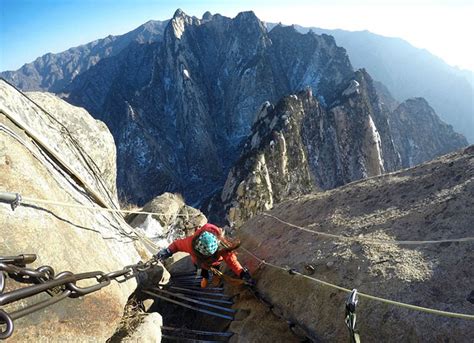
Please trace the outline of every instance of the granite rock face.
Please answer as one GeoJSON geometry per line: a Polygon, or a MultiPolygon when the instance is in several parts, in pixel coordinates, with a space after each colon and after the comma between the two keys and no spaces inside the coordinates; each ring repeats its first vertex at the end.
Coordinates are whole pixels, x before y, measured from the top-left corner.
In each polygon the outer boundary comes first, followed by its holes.
{"type": "MultiPolygon", "coordinates": [[[[348,332],[344,320],[344,309],[347,293],[320,284],[306,277],[288,273],[289,267],[306,276],[315,278],[349,289],[357,288],[360,292],[410,304],[452,312],[472,314],[472,288],[474,277],[471,271],[473,262],[473,241],[431,244],[405,245],[393,241],[431,240],[454,239],[472,236],[474,177],[474,146],[412,168],[355,182],[336,189],[298,197],[281,203],[268,212],[253,217],[242,226],[238,232],[243,247],[267,262],[283,268],[279,269],[262,264],[243,250],[238,258],[250,268],[257,281],[257,290],[283,317],[305,331],[307,336],[316,341],[344,341],[348,339],[348,332]],[[316,231],[345,237],[340,239],[310,233],[316,231]],[[380,244],[370,243],[371,239],[386,241],[380,244]],[[291,225],[307,229],[302,231],[291,225]]],[[[469,342],[472,337],[473,321],[452,318],[401,308],[360,297],[357,312],[357,327],[363,341],[372,342],[431,341],[450,341],[469,342]]]]}
{"type": "Polygon", "coordinates": [[[330,106],[328,110],[335,123],[334,127],[337,139],[340,147],[333,156],[348,167],[341,168],[348,171],[342,173],[342,179],[323,184],[325,189],[334,187],[362,178],[400,169],[400,159],[396,152],[396,148],[392,140],[389,124],[389,110],[380,99],[371,77],[364,69],[355,72],[352,78],[336,90],[338,97],[330,106]]]}
{"type": "Polygon", "coordinates": [[[441,121],[432,108],[424,98],[414,98],[407,100],[398,106],[390,115],[390,125],[393,136],[394,142],[400,154],[402,162],[402,167],[410,167],[432,159],[436,157],[461,148],[468,145],[466,138],[460,134],[456,133],[451,126],[441,121]]]}
{"type": "Polygon", "coordinates": [[[238,227],[258,212],[270,209],[275,204],[298,195],[311,193],[317,190],[334,188],[358,179],[379,175],[400,168],[400,161],[392,141],[388,123],[389,112],[378,99],[370,76],[362,70],[355,73],[341,85],[330,106],[325,108],[313,95],[311,89],[283,98],[275,107],[268,103],[264,103],[256,118],[252,131],[245,144],[240,158],[230,171],[219,201],[213,203],[210,212],[215,212],[214,208],[224,207],[227,220],[238,227]]]}
{"type": "MultiPolygon", "coordinates": [[[[252,134],[245,144],[241,157],[230,171],[221,196],[221,202],[227,205],[227,220],[238,227],[247,219],[258,212],[270,209],[277,203],[289,197],[308,193],[315,189],[307,160],[307,153],[300,130],[306,114],[303,109],[304,99],[299,100],[297,95],[282,99],[275,108],[267,102],[263,104],[252,129],[252,134]]],[[[316,107],[315,112],[321,109],[316,107]]],[[[304,97],[300,93],[299,97],[304,97]]]]}
{"type": "MultiPolygon", "coordinates": [[[[113,160],[115,148],[112,137],[103,123],[99,123],[82,110],[75,108],[51,95],[33,94],[34,99],[51,112],[46,113],[37,105],[5,82],[0,80],[0,191],[5,192],[18,192],[24,197],[64,202],[79,205],[116,208],[117,202],[111,177],[114,173],[113,160]]],[[[84,272],[99,270],[106,272],[122,269],[126,265],[134,264],[146,256],[146,251],[133,239],[135,235],[120,215],[83,209],[41,203],[34,200],[24,200],[22,205],[13,212],[8,204],[0,203],[0,223],[2,230],[0,245],[2,255],[37,254],[38,258],[32,266],[51,265],[57,273],[61,271],[84,272]]],[[[18,320],[11,341],[104,341],[111,336],[122,316],[124,305],[136,286],[135,280],[120,284],[113,282],[108,287],[85,297],[65,300],[45,309],[18,320]]],[[[46,293],[21,302],[21,307],[49,298],[46,293]]],[[[6,292],[20,286],[7,277],[6,292]]],[[[8,312],[18,309],[19,303],[14,303],[1,308],[8,312]]]]}
{"type": "Polygon", "coordinates": [[[384,93],[378,84],[363,70],[359,70],[341,84],[335,92],[333,100],[329,106],[325,106],[312,95],[311,89],[284,98],[274,107],[268,102],[263,105],[237,163],[232,168],[219,198],[213,198],[207,210],[214,215],[210,219],[216,221],[223,218],[238,227],[256,213],[272,208],[275,204],[298,195],[307,194],[319,189],[330,189],[361,179],[395,171],[403,167],[411,167],[467,145],[466,139],[440,120],[424,99],[408,100],[393,110],[395,103],[388,92],[384,93]]]}
{"type": "MultiPolygon", "coordinates": [[[[51,144],[57,144],[58,150],[64,152],[64,148],[63,144],[69,144],[69,149],[73,151],[77,151],[81,158],[77,161],[77,155],[72,155],[67,157],[69,165],[77,165],[77,169],[88,167],[99,175],[105,184],[103,185],[111,194],[114,204],[117,204],[117,196],[116,177],[117,173],[116,164],[116,149],[114,140],[107,127],[102,121],[94,119],[89,113],[82,108],[73,106],[52,94],[43,92],[29,92],[25,95],[54,117],[50,118],[59,125],[60,129],[59,134],[55,135],[51,132],[47,134],[53,136],[51,144]],[[85,149],[85,154],[79,149],[78,144],[83,144],[87,142],[85,149]],[[64,139],[61,135],[67,135],[71,137],[71,140],[64,139]]],[[[31,124],[38,127],[38,123],[31,124]]],[[[94,182],[92,178],[89,181],[94,182]]]]}

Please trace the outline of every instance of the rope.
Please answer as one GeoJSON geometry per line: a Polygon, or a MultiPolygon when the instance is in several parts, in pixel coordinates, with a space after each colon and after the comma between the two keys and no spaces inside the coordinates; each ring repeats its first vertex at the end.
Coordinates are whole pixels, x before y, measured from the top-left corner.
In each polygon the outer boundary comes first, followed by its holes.
{"type": "MultiPolygon", "coordinates": [[[[58,205],[66,207],[86,209],[99,211],[118,212],[121,210],[114,210],[116,209],[98,207],[82,205],[55,201],[39,199],[28,197],[20,197],[20,201],[18,205],[22,205],[25,201],[35,203],[41,203],[54,205],[58,205]]],[[[133,233],[143,242],[151,246],[153,249],[158,250],[159,246],[154,243],[151,239],[140,233],[136,230],[132,228],[133,233]]],[[[0,201],[3,200],[9,203],[11,195],[15,195],[19,193],[6,193],[0,192],[0,201]]],[[[136,213],[141,213],[140,211],[136,213]]],[[[128,234],[127,237],[132,238],[128,236],[128,234]]]]}
{"type": "Polygon", "coordinates": [[[37,134],[32,132],[27,126],[27,125],[14,118],[14,116],[10,114],[4,109],[0,109],[0,113],[2,113],[16,125],[27,133],[36,143],[56,160],[58,164],[64,168],[66,172],[75,177],[80,185],[84,187],[87,192],[93,197],[96,202],[106,207],[108,207],[106,202],[102,198],[79,174],[79,173],[67,164],[65,160],[61,157],[52,149],[44,143],[42,141],[37,134]]]}
{"type": "MultiPolygon", "coordinates": [[[[126,210],[108,208],[92,206],[82,205],[56,201],[50,200],[40,199],[28,197],[23,197],[22,195],[22,199],[28,201],[32,202],[48,204],[61,206],[66,207],[79,208],[93,210],[98,211],[102,211],[118,213],[136,214],[159,215],[163,216],[167,215],[166,213],[150,212],[146,212],[126,210]]],[[[185,214],[177,214],[174,216],[181,217],[186,217],[190,215],[185,214]]]]}
{"type": "MultiPolygon", "coordinates": [[[[23,202],[25,200],[29,202],[46,204],[55,205],[73,208],[78,208],[98,211],[115,212],[120,212],[124,210],[120,210],[109,208],[91,206],[76,204],[61,202],[49,200],[39,199],[28,197],[22,197],[23,202]]],[[[151,246],[153,249],[158,250],[159,246],[152,241],[151,239],[140,233],[136,230],[132,228],[133,233],[143,242],[151,246]]],[[[20,206],[22,203],[20,201],[20,206]]],[[[136,212],[139,213],[141,212],[136,212]]]]}
{"type": "MultiPolygon", "coordinates": [[[[455,238],[451,239],[429,240],[415,241],[417,240],[384,240],[356,237],[350,237],[317,231],[298,226],[283,220],[273,215],[266,213],[262,213],[262,215],[272,218],[288,226],[307,232],[325,237],[333,238],[341,240],[360,242],[372,244],[391,244],[408,245],[431,244],[436,244],[450,242],[469,242],[474,241],[474,237],[455,238]]],[[[31,202],[41,203],[67,207],[87,209],[97,211],[102,211],[118,213],[135,214],[152,215],[163,216],[168,215],[165,213],[141,211],[137,211],[117,209],[83,205],[49,200],[27,197],[22,197],[23,200],[31,202]]],[[[175,214],[176,217],[189,217],[189,214],[175,214]]]]}
{"type": "MultiPolygon", "coordinates": [[[[469,237],[449,239],[416,241],[414,240],[383,240],[367,238],[354,237],[350,237],[311,230],[288,222],[268,213],[262,213],[262,215],[272,218],[290,227],[314,234],[335,239],[356,242],[362,242],[372,244],[390,244],[409,245],[432,244],[436,244],[450,242],[469,242],[474,241],[474,237],[469,237]]],[[[97,211],[102,211],[118,213],[137,214],[152,215],[163,216],[167,215],[166,213],[139,211],[125,210],[75,204],[50,200],[40,199],[28,197],[22,197],[23,200],[35,203],[41,203],[67,207],[87,209],[97,211]]],[[[175,214],[176,217],[189,217],[189,214],[175,214]]],[[[147,238],[149,244],[153,244],[154,248],[159,248],[151,240],[147,238]]]]}
{"type": "MultiPolygon", "coordinates": [[[[400,302],[383,298],[360,292],[356,293],[361,297],[380,302],[400,307],[427,313],[448,317],[455,318],[465,319],[470,320],[474,320],[474,315],[465,314],[445,311],[423,307],[400,302]]],[[[343,287],[306,275],[300,273],[294,270],[291,270],[291,273],[305,278],[315,282],[321,285],[325,286],[342,291],[350,294],[352,290],[343,287]]],[[[251,256],[262,264],[270,266],[274,268],[282,270],[288,272],[289,270],[284,268],[265,261],[266,260],[261,259],[254,254],[248,250],[241,246],[240,248],[249,255],[251,256]]]]}
{"type": "Polygon", "coordinates": [[[274,219],[288,226],[307,232],[325,237],[333,238],[341,240],[360,242],[368,243],[373,244],[391,244],[408,245],[431,244],[435,244],[451,242],[469,242],[474,241],[474,237],[455,238],[451,239],[429,240],[415,241],[417,240],[384,240],[368,238],[355,237],[345,236],[316,231],[301,227],[283,220],[273,215],[266,213],[260,213],[263,215],[274,219]]]}
{"type": "MultiPolygon", "coordinates": [[[[81,177],[78,172],[68,165],[64,159],[60,155],[41,140],[38,135],[34,132],[24,123],[18,120],[12,115],[2,106],[0,109],[0,113],[4,114],[12,122],[21,129],[56,161],[59,165],[63,167],[65,171],[75,178],[78,182],[93,199],[96,202],[101,205],[110,212],[116,212],[117,210],[110,208],[106,201],[103,200],[102,196],[81,177]]],[[[155,249],[159,248],[154,242],[147,237],[143,235],[133,228],[131,228],[132,232],[143,242],[155,249]]],[[[35,103],[22,92],[1,77],[2,80],[31,102],[47,115],[52,116],[49,113],[35,103]]],[[[29,198],[30,201],[36,201],[45,203],[50,201],[38,199],[29,198]]],[[[87,206],[70,204],[75,206],[69,206],[72,207],[80,206],[83,208],[87,206]]],[[[98,207],[89,206],[92,209],[98,210],[98,207]]],[[[111,197],[107,192],[107,196],[111,197]]]]}
{"type": "MultiPolygon", "coordinates": [[[[46,144],[38,137],[40,136],[24,123],[14,117],[14,115],[10,114],[6,107],[1,106],[0,110],[7,118],[24,131],[33,140],[42,148],[52,156],[69,174],[74,176],[78,180],[80,185],[84,187],[87,192],[93,197],[96,202],[105,207],[109,207],[100,194],[93,189],[80,175],[75,169],[68,165],[68,164],[59,154],[46,144]]],[[[40,110],[51,118],[53,118],[56,122],[60,122],[56,118],[43,108],[36,103],[20,90],[9,82],[2,78],[0,80],[4,82],[24,97],[40,110]]],[[[99,183],[105,191],[110,200],[110,195],[101,180],[99,183]]],[[[73,143],[78,144],[67,129],[66,129],[70,138],[73,143]]],[[[79,151],[83,157],[84,151],[79,151]]],[[[92,170],[95,176],[96,170],[92,170]]],[[[64,129],[66,127],[61,124],[64,129]]],[[[89,155],[89,160],[92,160],[89,155]]],[[[115,205],[113,202],[112,200],[112,204],[115,205]]]]}
{"type": "MultiPolygon", "coordinates": [[[[84,205],[50,200],[41,199],[29,197],[21,196],[21,202],[18,204],[20,205],[27,202],[36,203],[40,203],[54,205],[66,207],[75,208],[85,209],[97,211],[102,211],[118,213],[140,214],[153,215],[159,215],[163,216],[168,214],[164,213],[152,212],[145,212],[125,210],[116,209],[84,205]]],[[[159,246],[155,244],[152,240],[147,237],[140,234],[134,229],[134,233],[141,239],[144,240],[155,249],[159,249],[159,246]]],[[[13,197],[18,193],[4,193],[0,192],[0,200],[10,201],[9,196],[13,197]]],[[[189,214],[176,214],[175,217],[189,217],[189,214]]]]}

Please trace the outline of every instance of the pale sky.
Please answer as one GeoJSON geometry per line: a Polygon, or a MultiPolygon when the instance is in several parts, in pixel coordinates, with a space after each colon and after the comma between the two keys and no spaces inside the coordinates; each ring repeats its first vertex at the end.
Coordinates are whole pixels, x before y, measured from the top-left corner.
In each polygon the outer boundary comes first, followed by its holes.
{"type": "Polygon", "coordinates": [[[357,1],[358,5],[353,5],[354,1],[346,1],[338,5],[316,5],[309,1],[289,7],[276,5],[268,8],[254,9],[258,16],[268,21],[279,22],[286,24],[296,23],[305,26],[315,26],[330,29],[340,28],[353,31],[360,30],[367,30],[381,35],[402,38],[417,47],[426,49],[444,60],[449,64],[474,71],[474,41],[473,37],[474,27],[474,0],[471,1],[357,1]]]}
{"type": "Polygon", "coordinates": [[[357,0],[295,0],[291,1],[209,0],[203,1],[191,0],[0,0],[0,71],[16,69],[42,55],[49,52],[57,53],[67,49],[111,34],[116,35],[125,33],[151,19],[158,20],[169,19],[177,8],[183,9],[187,14],[199,17],[206,11],[233,17],[240,11],[253,10],[261,20],[318,27],[329,29],[366,30],[382,35],[402,38],[417,47],[426,49],[451,65],[474,71],[474,47],[472,35],[474,31],[474,0],[454,0],[450,1],[436,0],[397,0],[357,0]]]}

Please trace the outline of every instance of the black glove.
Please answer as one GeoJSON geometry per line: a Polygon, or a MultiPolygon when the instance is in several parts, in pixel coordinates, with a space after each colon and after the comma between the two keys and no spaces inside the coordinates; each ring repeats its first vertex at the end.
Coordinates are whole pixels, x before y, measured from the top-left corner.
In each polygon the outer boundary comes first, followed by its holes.
{"type": "Polygon", "coordinates": [[[252,278],[247,268],[245,268],[241,271],[240,276],[240,278],[245,281],[248,285],[253,286],[255,285],[255,281],[252,278]]]}
{"type": "Polygon", "coordinates": [[[158,253],[154,255],[155,258],[162,261],[172,256],[174,254],[167,248],[163,248],[165,249],[161,249],[158,253]]]}

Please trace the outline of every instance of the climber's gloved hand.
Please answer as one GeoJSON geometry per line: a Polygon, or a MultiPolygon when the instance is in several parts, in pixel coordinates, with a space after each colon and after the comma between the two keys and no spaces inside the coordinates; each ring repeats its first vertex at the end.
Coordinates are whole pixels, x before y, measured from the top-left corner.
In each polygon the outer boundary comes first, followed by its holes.
{"type": "Polygon", "coordinates": [[[251,286],[255,286],[256,283],[255,280],[253,280],[250,274],[248,269],[246,268],[245,268],[241,271],[240,276],[240,278],[246,282],[246,284],[250,285],[251,286]]]}
{"type": "Polygon", "coordinates": [[[163,248],[156,254],[153,256],[158,260],[159,260],[163,261],[172,256],[174,254],[167,248],[163,248]]]}

